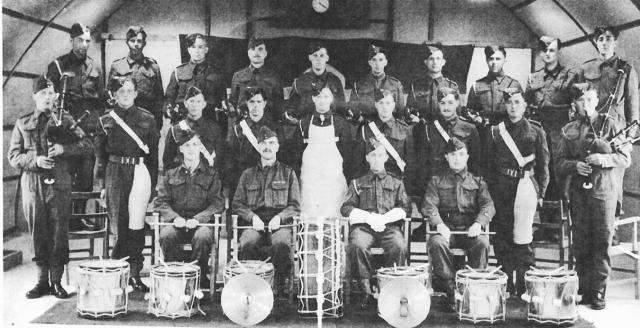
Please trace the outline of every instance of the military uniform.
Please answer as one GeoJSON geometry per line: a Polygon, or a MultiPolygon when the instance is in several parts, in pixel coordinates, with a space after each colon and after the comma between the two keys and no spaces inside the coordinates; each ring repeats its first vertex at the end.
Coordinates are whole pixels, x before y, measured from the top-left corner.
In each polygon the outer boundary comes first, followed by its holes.
{"type": "MultiPolygon", "coordinates": [[[[413,132],[415,137],[417,160],[417,166],[419,169],[418,190],[420,195],[424,194],[427,184],[432,176],[442,174],[448,170],[448,164],[443,157],[446,152],[447,142],[434,123],[434,121],[421,122],[416,125],[413,132]]],[[[471,172],[478,174],[480,165],[480,142],[477,129],[474,124],[461,120],[457,115],[448,121],[445,121],[441,116],[437,120],[443,130],[449,138],[455,137],[464,142],[467,146],[469,155],[468,166],[471,172]]]]}
{"type": "Polygon", "coordinates": [[[549,173],[548,169],[549,155],[545,132],[539,123],[524,118],[515,123],[507,119],[504,123],[506,129],[523,157],[534,155],[536,157],[521,168],[515,157],[507,146],[498,126],[491,127],[490,137],[487,141],[487,154],[491,154],[491,157],[487,157],[485,166],[486,172],[485,177],[489,184],[496,211],[496,215],[491,228],[496,231],[494,249],[498,262],[509,275],[508,288],[510,292],[522,293],[524,289],[524,273],[531,266],[535,266],[535,262],[530,244],[515,244],[514,239],[514,208],[519,184],[521,179],[531,179],[537,192],[537,199],[544,197],[549,180],[549,173]],[[517,285],[515,291],[510,272],[516,269],[517,279],[517,285]]]}
{"type": "Polygon", "coordinates": [[[138,277],[143,264],[142,251],[144,247],[144,229],[136,230],[129,229],[129,196],[131,192],[134,178],[134,172],[137,165],[144,163],[149,173],[151,181],[151,190],[155,190],[158,174],[158,152],[159,132],[155,125],[155,119],[151,113],[134,105],[128,109],[122,109],[117,105],[113,110],[133,131],[150,150],[147,155],[108,113],[100,117],[102,132],[97,136],[96,149],[98,164],[97,177],[106,192],[107,208],[114,232],[118,236],[113,251],[113,258],[129,257],[128,261],[131,265],[131,277],[138,277]]]}
{"type": "MultiPolygon", "coordinates": [[[[220,175],[217,170],[201,160],[193,173],[183,166],[170,169],[160,179],[158,186],[158,196],[155,201],[154,206],[161,216],[162,222],[171,222],[178,217],[185,219],[194,219],[201,223],[208,223],[212,221],[215,214],[223,213],[224,207],[224,199],[222,195],[222,189],[220,175]]],[[[164,226],[160,232],[160,243],[166,262],[184,260],[182,252],[177,246],[184,239],[191,240],[192,250],[188,260],[189,262],[197,260],[204,276],[208,267],[208,260],[214,239],[213,228],[204,226],[199,226],[192,230],[177,228],[173,226],[164,226]]]]}
{"type": "Polygon", "coordinates": [[[189,86],[194,86],[201,90],[207,103],[206,107],[203,111],[203,116],[207,117],[217,122],[226,134],[227,128],[227,119],[225,114],[219,111],[217,113],[214,108],[222,108],[222,101],[227,100],[226,86],[222,74],[218,71],[208,62],[206,61],[198,64],[191,62],[184,63],[176,68],[171,75],[165,94],[165,109],[168,105],[173,109],[177,104],[180,108],[181,117],[186,117],[186,109],[183,103],[189,86]]]}
{"type": "Polygon", "coordinates": [[[459,91],[457,83],[450,79],[441,75],[435,78],[433,78],[426,74],[419,77],[412,82],[407,101],[407,107],[411,110],[417,110],[419,116],[425,120],[429,120],[436,119],[439,112],[437,94],[438,89],[445,87],[459,91]]]}
{"type": "Polygon", "coordinates": [[[312,71],[305,72],[299,77],[294,80],[290,96],[288,101],[285,105],[287,112],[295,118],[300,119],[315,111],[315,106],[312,100],[313,89],[318,89],[322,86],[327,85],[330,89],[334,98],[332,108],[338,114],[345,116],[345,99],[343,86],[339,78],[332,73],[326,70],[321,75],[317,75],[312,71]]]}
{"type": "Polygon", "coordinates": [[[165,146],[163,154],[163,168],[166,172],[169,169],[179,166],[182,162],[178,149],[177,139],[180,134],[184,133],[182,124],[186,124],[189,129],[196,132],[207,151],[211,154],[215,154],[214,161],[215,167],[221,170],[224,166],[226,149],[225,138],[222,131],[217,123],[206,117],[201,117],[196,120],[189,117],[183,119],[184,123],[177,123],[170,128],[165,141],[165,146]]]}
{"type": "MultiPolygon", "coordinates": [[[[231,137],[227,145],[228,149],[225,164],[226,167],[224,183],[225,187],[229,189],[230,197],[232,200],[241,174],[247,169],[260,163],[260,155],[249,142],[240,125],[236,124],[230,133],[231,137]]],[[[278,134],[278,139],[282,148],[284,138],[284,134],[280,125],[264,116],[257,123],[247,117],[246,121],[252,133],[256,136],[261,127],[265,126],[278,134]]],[[[283,154],[282,150],[278,155],[280,159],[283,154]]]]}
{"type": "MultiPolygon", "coordinates": [[[[381,232],[376,232],[368,224],[356,224],[351,226],[351,231],[349,235],[349,243],[347,253],[352,267],[351,272],[356,279],[368,279],[375,273],[371,261],[370,248],[377,244],[384,249],[384,266],[389,267],[406,264],[407,246],[400,228],[402,220],[390,224],[381,232]]],[[[353,180],[349,185],[347,199],[341,207],[341,214],[348,218],[353,210],[357,209],[371,213],[375,213],[383,215],[396,208],[402,209],[406,214],[411,212],[411,203],[404,187],[402,180],[386,172],[374,173],[370,171],[363,176],[353,180]]]]}
{"type": "MultiPolygon", "coordinates": [[[[70,52],[58,58],[48,65],[46,76],[53,82],[56,92],[62,93],[62,73],[70,73],[74,75],[67,78],[67,95],[65,99],[65,107],[76,121],[83,115],[86,109],[90,112],[89,116],[83,119],[80,125],[84,132],[90,136],[99,131],[99,118],[104,112],[104,84],[100,64],[88,56],[83,60],[77,58],[74,53],[70,52]]],[[[69,168],[72,178],[72,190],[87,192],[93,189],[93,175],[95,163],[95,154],[87,153],[72,158],[69,162],[69,168]]],[[[78,208],[83,208],[82,202],[78,202],[78,208]]]]}
{"type": "MultiPolygon", "coordinates": [[[[411,128],[408,124],[403,121],[392,118],[387,122],[382,122],[378,117],[372,121],[386,138],[401,158],[406,164],[405,170],[401,170],[395,159],[390,154],[388,160],[385,164],[386,171],[398,177],[402,177],[405,182],[405,187],[411,184],[412,188],[416,179],[415,150],[411,128]]],[[[355,143],[355,147],[353,151],[353,164],[354,176],[358,176],[366,174],[369,168],[365,158],[366,154],[367,143],[375,136],[369,125],[369,122],[365,121],[365,123],[361,124],[356,134],[355,143]]],[[[409,191],[413,195],[415,194],[409,191]]]]}
{"type": "Polygon", "coordinates": [[[574,253],[580,286],[580,292],[586,300],[594,297],[593,293],[601,292],[603,300],[607,279],[611,271],[609,251],[613,237],[618,185],[620,181],[616,178],[615,169],[629,167],[631,159],[629,152],[624,150],[614,150],[610,153],[611,148],[606,140],[614,135],[620,130],[614,120],[599,115],[594,119],[582,117],[575,121],[568,123],[563,129],[563,134],[558,153],[557,168],[558,174],[562,177],[571,179],[569,190],[569,195],[572,218],[574,253]],[[589,153],[600,153],[604,157],[602,166],[592,166],[593,171],[589,179],[580,175],[576,171],[576,163],[584,160],[589,153]],[[594,133],[591,126],[595,129],[596,135],[604,125],[602,139],[595,142],[600,145],[605,144],[601,150],[594,149],[592,142],[593,138],[586,135],[594,133]],[[581,184],[588,179],[594,184],[591,190],[585,190],[581,184]]]}
{"type": "MultiPolygon", "coordinates": [[[[266,225],[276,215],[280,216],[282,224],[291,224],[293,217],[298,216],[300,212],[300,193],[298,180],[293,169],[277,161],[271,166],[263,167],[260,163],[244,171],[241,176],[233,200],[233,213],[239,216],[242,225],[251,225],[253,217],[257,215],[266,225]]],[[[240,258],[248,260],[265,259],[268,255],[260,253],[260,246],[265,244],[270,245],[270,253],[275,269],[276,276],[282,277],[290,271],[291,263],[289,256],[292,234],[292,228],[283,227],[274,232],[259,232],[250,228],[243,231],[240,237],[240,258]]]]}
{"type": "Polygon", "coordinates": [[[394,115],[399,118],[406,118],[406,107],[402,83],[395,77],[383,74],[379,77],[375,76],[370,72],[366,77],[354,84],[348,106],[352,111],[355,116],[361,115],[366,119],[372,120],[377,118],[378,116],[375,104],[374,90],[384,89],[393,93],[396,104],[394,115]]]}
{"type": "MultiPolygon", "coordinates": [[[[68,228],[68,219],[71,213],[71,206],[70,202],[72,186],[72,178],[69,172],[70,161],[78,155],[93,154],[93,144],[88,138],[78,139],[71,143],[63,144],[63,154],[55,159],[55,167],[51,169],[55,182],[51,184],[44,184],[45,170],[36,165],[36,156],[47,156],[49,148],[47,141],[48,134],[47,126],[53,124],[50,115],[59,115],[54,112],[48,115],[40,112],[32,112],[18,119],[13,129],[9,146],[8,156],[9,164],[13,167],[21,170],[21,178],[20,182],[22,199],[23,212],[30,228],[33,239],[34,255],[33,259],[43,274],[40,281],[48,285],[50,269],[50,279],[52,283],[60,283],[64,267],[69,262],[68,228]]],[[[62,120],[63,127],[67,129],[73,124],[71,115],[65,114],[62,120]]]]}
{"type": "MultiPolygon", "coordinates": [[[[483,178],[469,173],[466,169],[457,173],[448,168],[446,170],[436,175],[429,181],[421,210],[422,214],[428,219],[428,223],[433,226],[443,223],[452,231],[466,231],[474,223],[478,223],[485,228],[495,214],[494,204],[489,193],[487,184],[483,178]]],[[[489,247],[489,238],[485,235],[470,237],[459,235],[451,235],[449,240],[438,234],[430,236],[428,243],[429,256],[436,281],[436,285],[440,285],[449,296],[453,296],[455,271],[453,257],[450,248],[461,248],[467,252],[470,266],[474,268],[485,268],[487,264],[489,247]]]]}
{"type": "Polygon", "coordinates": [[[164,94],[162,80],[159,65],[154,59],[142,56],[138,61],[128,56],[116,60],[112,63],[110,72],[108,77],[108,81],[115,76],[126,76],[130,75],[135,82],[138,94],[135,100],[135,105],[139,107],[147,110],[153,114],[155,118],[157,128],[161,130],[163,123],[163,98],[164,94]]]}
{"type": "MultiPolygon", "coordinates": [[[[528,105],[534,108],[536,112],[536,117],[541,123],[548,137],[548,143],[551,154],[550,166],[553,167],[556,154],[562,135],[561,130],[564,125],[569,122],[569,112],[571,108],[571,102],[569,90],[573,84],[577,82],[579,76],[577,71],[569,69],[558,64],[551,72],[543,68],[530,75],[527,81],[525,96],[528,105]]],[[[551,178],[547,194],[547,199],[560,199],[562,191],[558,187],[555,171],[551,168],[550,173],[551,178]]]]}
{"type": "Polygon", "coordinates": [[[506,106],[503,97],[503,92],[507,89],[515,89],[522,92],[522,89],[518,81],[508,76],[503,72],[498,76],[490,74],[476,81],[470,90],[468,96],[467,107],[477,112],[481,115],[489,120],[490,124],[494,125],[500,122],[506,118],[506,106]]]}
{"type": "Polygon", "coordinates": [[[282,82],[278,73],[274,70],[264,66],[258,68],[251,65],[233,74],[231,85],[231,89],[230,102],[237,108],[243,108],[246,112],[246,100],[242,92],[247,86],[254,86],[265,91],[265,99],[267,102],[265,109],[265,114],[272,120],[277,122],[281,120],[283,115],[283,104],[284,100],[282,82]]]}

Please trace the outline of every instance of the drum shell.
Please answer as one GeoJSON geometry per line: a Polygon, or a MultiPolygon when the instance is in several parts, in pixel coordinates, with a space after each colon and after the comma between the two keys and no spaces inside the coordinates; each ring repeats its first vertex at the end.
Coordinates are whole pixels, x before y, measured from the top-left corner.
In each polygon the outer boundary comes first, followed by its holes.
{"type": "Polygon", "coordinates": [[[576,302],[578,286],[578,278],[576,272],[572,270],[546,271],[544,270],[530,270],[525,273],[525,282],[527,294],[530,299],[527,307],[528,311],[527,316],[528,320],[543,323],[547,322],[559,324],[573,322],[577,319],[577,306],[576,302]]]}
{"type": "Polygon", "coordinates": [[[127,284],[129,276],[129,265],[126,261],[114,260],[100,260],[80,263],[78,267],[79,273],[77,304],[76,311],[82,316],[86,316],[95,318],[104,317],[114,317],[127,312],[128,301],[127,284]]]}
{"type": "Polygon", "coordinates": [[[381,268],[377,270],[377,275],[378,287],[380,293],[385,285],[392,280],[401,277],[409,277],[414,278],[426,287],[430,294],[434,293],[433,292],[431,281],[432,273],[432,269],[430,264],[426,264],[420,268],[408,271],[411,267],[407,266],[401,266],[393,268],[381,268]]]}
{"type": "Polygon", "coordinates": [[[148,312],[158,317],[167,317],[171,318],[184,317],[189,317],[196,313],[198,300],[195,296],[195,292],[199,287],[200,269],[196,265],[174,262],[170,262],[153,266],[151,270],[151,281],[148,312]]]}
{"type": "Polygon", "coordinates": [[[248,260],[243,260],[241,265],[234,261],[227,264],[224,269],[223,278],[224,284],[226,285],[230,279],[238,275],[245,273],[249,273],[254,274],[262,278],[273,288],[274,274],[274,267],[272,263],[266,263],[262,261],[248,260]]]}
{"type": "Polygon", "coordinates": [[[490,275],[488,270],[459,270],[456,274],[456,306],[460,320],[467,320],[475,323],[480,322],[487,322],[491,323],[505,320],[506,294],[507,275],[500,270],[490,275]]]}

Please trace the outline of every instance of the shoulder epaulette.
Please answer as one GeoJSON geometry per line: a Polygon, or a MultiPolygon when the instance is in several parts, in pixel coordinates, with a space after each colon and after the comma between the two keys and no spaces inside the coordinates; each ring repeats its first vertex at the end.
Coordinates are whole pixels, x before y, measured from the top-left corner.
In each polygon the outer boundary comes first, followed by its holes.
{"type": "Polygon", "coordinates": [[[528,119],[529,122],[534,125],[540,128],[542,128],[542,126],[541,122],[531,119],[528,119]]]}

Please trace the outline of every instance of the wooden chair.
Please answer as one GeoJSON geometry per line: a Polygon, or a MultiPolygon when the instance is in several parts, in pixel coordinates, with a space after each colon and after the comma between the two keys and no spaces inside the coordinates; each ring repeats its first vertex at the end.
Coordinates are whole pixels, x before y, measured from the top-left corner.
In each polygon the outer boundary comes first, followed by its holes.
{"type": "MultiPolygon", "coordinates": [[[[221,223],[221,214],[214,214],[214,223],[205,225],[213,227],[214,231],[214,243],[210,253],[211,276],[209,290],[210,298],[213,302],[216,289],[216,276],[218,272],[219,258],[219,243],[220,229],[225,225],[221,223]]],[[[159,244],[160,240],[160,234],[161,226],[172,225],[172,223],[163,223],[160,218],[160,213],[156,212],[152,212],[152,221],[148,222],[152,228],[155,246],[154,244],[155,253],[153,257],[160,263],[164,263],[164,257],[162,253],[162,250],[159,244]]],[[[182,243],[178,245],[184,253],[193,251],[191,243],[182,243]]],[[[155,264],[153,261],[151,265],[155,264]]],[[[207,273],[201,273],[204,275],[207,273]]]]}
{"type": "MultiPolygon", "coordinates": [[[[109,221],[106,209],[99,205],[100,192],[71,192],[71,202],[82,200],[89,201],[95,201],[95,212],[91,213],[80,214],[72,213],[68,221],[85,219],[94,220],[97,225],[98,223],[101,229],[94,231],[88,231],[84,230],[78,231],[69,231],[68,234],[69,241],[76,240],[88,240],[88,247],[80,248],[71,248],[70,242],[69,255],[69,261],[75,261],[92,260],[99,257],[108,258],[109,240],[109,221]],[[102,238],[102,254],[98,255],[95,252],[95,240],[102,238]],[[87,256],[73,257],[72,254],[87,252],[87,256]]],[[[66,263],[65,268],[66,284],[70,285],[69,270],[69,265],[66,263]]]]}
{"type": "MultiPolygon", "coordinates": [[[[292,229],[292,238],[290,248],[290,257],[292,262],[290,275],[289,279],[290,279],[288,286],[289,301],[292,305],[297,291],[296,287],[297,281],[298,264],[297,253],[297,241],[298,217],[294,217],[292,224],[282,225],[280,227],[288,227],[292,229]]],[[[238,215],[231,215],[232,219],[232,236],[229,240],[227,255],[228,262],[239,260],[239,240],[240,234],[239,230],[250,229],[253,226],[239,225],[238,220],[238,215]]]]}
{"type": "Polygon", "coordinates": [[[557,231],[559,237],[557,241],[533,240],[532,245],[536,262],[554,263],[558,263],[559,266],[564,267],[565,263],[565,252],[568,253],[568,269],[573,268],[571,218],[567,202],[560,200],[558,201],[544,201],[539,211],[540,219],[541,222],[534,222],[533,226],[539,229],[548,229],[557,231]],[[558,259],[539,258],[536,255],[536,248],[549,249],[558,249],[558,259]]]}
{"type": "MultiPolygon", "coordinates": [[[[630,258],[634,261],[634,270],[630,270],[635,275],[631,278],[615,280],[611,280],[608,285],[618,285],[633,282],[635,291],[635,299],[640,299],[640,244],[638,238],[638,227],[640,220],[640,216],[635,216],[616,221],[614,224],[617,227],[625,225],[632,225],[632,238],[630,242],[622,242],[618,245],[612,246],[610,254],[611,257],[618,256],[626,256],[630,258]]],[[[613,268],[613,270],[622,271],[628,271],[618,268],[613,268]]]]}

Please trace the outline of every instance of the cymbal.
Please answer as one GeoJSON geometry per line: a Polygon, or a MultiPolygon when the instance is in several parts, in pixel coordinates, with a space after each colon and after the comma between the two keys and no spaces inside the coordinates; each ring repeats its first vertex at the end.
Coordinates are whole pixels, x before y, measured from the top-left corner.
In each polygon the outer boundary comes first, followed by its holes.
{"type": "Polygon", "coordinates": [[[273,307],[273,293],[270,285],[263,279],[254,274],[246,273],[231,278],[224,287],[221,296],[221,303],[224,314],[232,321],[241,326],[249,326],[257,324],[264,320],[270,314],[273,307]]]}
{"type": "Polygon", "coordinates": [[[427,288],[416,279],[407,277],[401,277],[397,279],[394,279],[387,283],[381,291],[378,300],[379,317],[381,317],[391,325],[398,328],[411,328],[416,326],[425,320],[429,312],[431,300],[427,288]]]}

